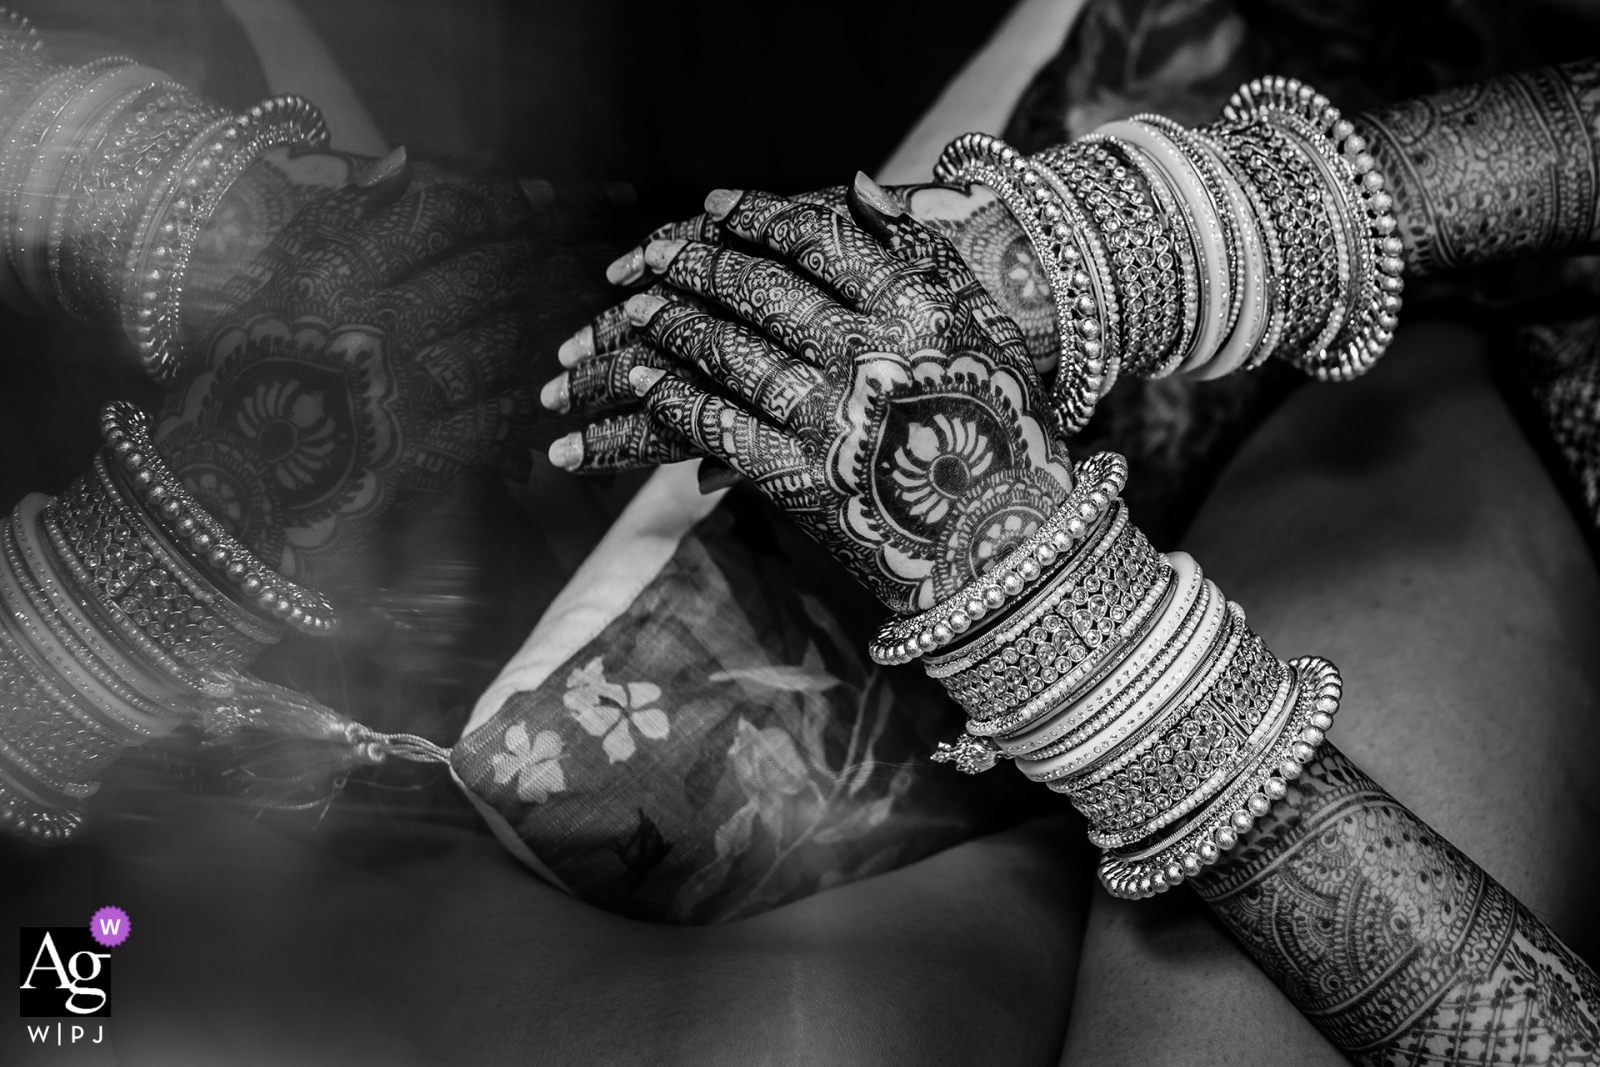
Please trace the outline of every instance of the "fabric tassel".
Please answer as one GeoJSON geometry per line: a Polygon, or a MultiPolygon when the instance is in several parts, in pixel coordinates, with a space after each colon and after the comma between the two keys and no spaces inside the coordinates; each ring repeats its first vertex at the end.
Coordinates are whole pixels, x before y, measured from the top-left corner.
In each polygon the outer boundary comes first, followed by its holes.
{"type": "Polygon", "coordinates": [[[199,724],[205,736],[204,747],[226,749],[231,757],[228,774],[244,781],[241,794],[260,807],[288,810],[323,807],[340,793],[351,771],[366,766],[375,766],[390,758],[427,763],[449,763],[450,750],[414,734],[383,734],[353,720],[299,692],[235,671],[217,673],[227,686],[227,694],[209,699],[200,707],[199,724]]]}

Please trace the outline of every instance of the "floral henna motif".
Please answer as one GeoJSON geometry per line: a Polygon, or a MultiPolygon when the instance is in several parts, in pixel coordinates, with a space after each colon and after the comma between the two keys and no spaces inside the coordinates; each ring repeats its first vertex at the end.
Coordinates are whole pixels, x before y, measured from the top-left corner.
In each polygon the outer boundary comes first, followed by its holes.
{"type": "Polygon", "coordinates": [[[1286,994],[1329,1039],[1363,1064],[1447,1065],[1591,1064],[1600,1053],[1600,987],[1595,974],[1503,888],[1330,747],[1326,745],[1286,797],[1229,858],[1193,881],[1195,888],[1286,994]]]}
{"type": "Polygon", "coordinates": [[[733,401],[655,370],[635,369],[634,382],[659,381],[645,399],[655,419],[743,473],[839,557],[891,607],[904,612],[924,609],[985,571],[1043,522],[1071,487],[1070,465],[1056,436],[1020,333],[942,236],[910,220],[881,190],[867,187],[883,206],[857,206],[872,232],[836,212],[765,194],[746,194],[724,220],[729,229],[783,257],[781,262],[696,242],[657,242],[645,257],[670,283],[725,309],[728,318],[645,295],[630,302],[635,321],[652,342],[712,379],[733,401]]]}
{"type": "Polygon", "coordinates": [[[158,446],[187,485],[226,524],[287,574],[312,582],[334,576],[376,537],[383,515],[411,494],[437,489],[476,465],[524,466],[534,400],[523,374],[528,358],[524,309],[536,296],[531,281],[538,250],[517,229],[530,212],[516,187],[434,184],[406,192],[403,183],[350,186],[305,207],[253,265],[254,292],[213,324],[183,384],[170,396],[157,431],[158,446]]]}

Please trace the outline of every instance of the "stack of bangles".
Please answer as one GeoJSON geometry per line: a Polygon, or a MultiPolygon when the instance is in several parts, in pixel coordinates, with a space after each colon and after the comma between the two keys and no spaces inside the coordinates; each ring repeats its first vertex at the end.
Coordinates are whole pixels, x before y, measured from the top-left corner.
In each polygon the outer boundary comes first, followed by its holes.
{"type": "Polygon", "coordinates": [[[28,21],[0,9],[0,300],[25,313],[59,309],[89,320],[121,324],[134,343],[146,371],[158,381],[169,381],[179,369],[183,280],[196,238],[232,184],[264,151],[279,145],[325,147],[329,136],[318,110],[299,97],[273,97],[234,117],[158,71],[117,56],[70,68],[49,64],[28,21]]]}
{"type": "Polygon", "coordinates": [[[934,171],[941,182],[982,184],[995,191],[1021,226],[1044,268],[1057,311],[1060,358],[1050,396],[1065,435],[1077,433],[1120,374],[1159,377],[1180,371],[1202,379],[1218,377],[1278,356],[1323,379],[1345,380],[1368,370],[1391,341],[1401,303],[1403,261],[1390,196],[1362,137],[1325,97],[1294,79],[1264,77],[1235,92],[1220,121],[1192,130],[1153,114],[1110,123],[1075,142],[1027,158],[991,135],[967,134],[947,146],[934,171]]]}
{"type": "Polygon", "coordinates": [[[1134,525],[1118,496],[1127,475],[1122,457],[1102,452],[1077,466],[1075,491],[1033,537],[1004,559],[995,571],[921,615],[888,623],[868,651],[881,664],[918,658],[968,714],[968,726],[956,744],[941,744],[933,758],[971,774],[986,771],[1001,757],[1013,758],[1026,776],[1068,796],[1090,822],[1090,839],[1106,851],[1099,872],[1110,893],[1134,899],[1178,885],[1221,857],[1284,793],[1313,755],[1338,706],[1342,683],[1334,666],[1315,656],[1282,663],[1249,628],[1239,606],[1228,601],[1186,552],[1158,553],[1134,525]]]}
{"type": "Polygon", "coordinates": [[[124,748],[169,732],[200,709],[228,699],[252,658],[290,627],[312,635],[332,633],[337,620],[324,598],[275,574],[198,506],[151,448],[145,417],[130,405],[112,402],[102,413],[104,448],[89,471],[56,499],[34,493],[21,501],[0,534],[0,826],[38,841],[63,841],[82,825],[81,801],[96,791],[98,775],[124,748]]]}

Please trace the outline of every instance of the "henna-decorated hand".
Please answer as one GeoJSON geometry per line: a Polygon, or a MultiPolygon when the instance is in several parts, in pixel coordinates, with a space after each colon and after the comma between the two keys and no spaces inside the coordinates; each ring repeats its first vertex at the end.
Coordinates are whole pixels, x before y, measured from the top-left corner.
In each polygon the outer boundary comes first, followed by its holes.
{"type": "MultiPolygon", "coordinates": [[[[672,363],[634,330],[620,305],[604,313],[561,347],[560,362],[570,370],[545,384],[540,397],[547,410],[585,414],[596,421],[553,444],[551,461],[572,471],[601,472],[672,461],[701,454],[695,446],[650,422],[627,384],[628,374],[638,365],[666,368],[672,363]]],[[[958,257],[1022,331],[1026,347],[1038,371],[1050,371],[1057,357],[1055,314],[1046,278],[1026,237],[1001,201],[986,189],[927,185],[892,188],[885,192],[917,220],[945,234],[958,257]]],[[[648,244],[684,240],[740,247],[738,235],[710,213],[663,226],[651,234],[648,244]]],[[[652,281],[664,264],[647,261],[645,244],[619,257],[607,271],[608,280],[621,287],[652,281]]],[[[842,186],[791,198],[845,212],[847,194],[842,186]]],[[[647,291],[671,299],[684,295],[657,283],[647,291]]]]}
{"type": "Polygon", "coordinates": [[[1019,330],[967,268],[948,240],[913,220],[866,176],[858,176],[847,216],[823,206],[757,192],[712,194],[707,203],[730,232],[779,256],[778,260],[684,238],[654,242],[646,252],[672,286],[720,308],[722,314],[648,293],[631,298],[627,313],[645,340],[711,379],[721,396],[678,374],[640,365],[629,374],[652,419],[743,474],[846,564],[887,604],[901,613],[926,608],[980,574],[1036,529],[1071,488],[1070,465],[1019,330]]]}
{"type": "Polygon", "coordinates": [[[343,585],[360,579],[350,567],[393,507],[412,493],[440,488],[471,466],[486,465],[525,477],[531,408],[525,310],[536,298],[538,247],[523,231],[533,211],[516,182],[415,181],[402,153],[365,179],[304,206],[251,265],[239,290],[250,295],[211,322],[159,421],[157,446],[196,496],[273,565],[302,580],[343,585]]]}

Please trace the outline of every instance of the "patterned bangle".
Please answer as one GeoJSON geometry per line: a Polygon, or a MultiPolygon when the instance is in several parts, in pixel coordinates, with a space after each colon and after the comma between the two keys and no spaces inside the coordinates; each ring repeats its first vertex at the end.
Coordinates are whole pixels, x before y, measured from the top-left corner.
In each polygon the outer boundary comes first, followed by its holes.
{"type": "Polygon", "coordinates": [[[160,523],[169,541],[205,572],[237,588],[264,617],[284,622],[301,632],[320,637],[334,633],[338,618],[322,594],[305,588],[272,571],[199,505],[175,478],[149,440],[147,417],[130,403],[112,401],[102,409],[102,430],[106,445],[116,462],[109,464],[139,498],[146,514],[160,523]]]}
{"type": "Polygon", "coordinates": [[[1057,313],[1060,358],[1050,400],[1060,422],[1059,432],[1067,437],[1085,427],[1101,392],[1108,366],[1115,356],[1116,311],[1108,268],[1094,232],[1074,198],[1063,194],[1047,173],[995,137],[969,133],[948,144],[933,171],[938,181],[982,183],[996,193],[1022,228],[1043,267],[1057,313]]]}
{"type": "MultiPolygon", "coordinates": [[[[1033,159],[1053,174],[1061,184],[1076,191],[1104,239],[1115,278],[1123,329],[1120,341],[1121,367],[1149,361],[1149,350],[1164,351],[1170,347],[1178,329],[1179,296],[1175,255],[1163,221],[1150,201],[1150,193],[1139,171],[1120,157],[1113,145],[1102,139],[1088,139],[1048,149],[1033,159]]],[[[1108,367],[1102,395],[1113,385],[1117,372],[1108,367]]]]}
{"type": "Polygon", "coordinates": [[[181,661],[197,668],[220,664],[244,665],[265,645],[279,640],[279,629],[258,623],[224,596],[176,554],[167,550],[148,516],[128,498],[106,468],[103,456],[96,456],[91,472],[60,496],[51,507],[52,514],[95,582],[90,590],[105,603],[114,605],[135,625],[181,661]]]}
{"type": "Polygon", "coordinates": [[[1138,120],[1162,130],[1183,149],[1205,179],[1223,219],[1225,233],[1231,234],[1232,285],[1236,304],[1229,332],[1216,354],[1206,363],[1187,368],[1196,379],[1207,380],[1223,376],[1246,364],[1261,341],[1267,325],[1269,288],[1264,243],[1250,203],[1229,167],[1225,166],[1209,141],[1161,115],[1139,115],[1138,120]]]}
{"type": "Polygon", "coordinates": [[[1050,783],[1074,780],[1089,769],[1131,747],[1205,672],[1205,665],[1214,664],[1225,651],[1233,629],[1231,608],[1212,582],[1206,582],[1205,606],[1195,628],[1178,641],[1181,652],[1168,668],[1145,693],[1131,685],[1086,728],[1074,733],[1071,746],[1052,758],[1019,762],[1019,767],[1031,780],[1050,783]]]}
{"type": "Polygon", "coordinates": [[[288,143],[322,149],[328,142],[328,132],[318,109],[300,97],[283,95],[258,103],[237,117],[212,123],[196,137],[148,204],[135,232],[125,267],[122,320],[148,374],[159,382],[170,381],[178,372],[181,355],[181,304],[184,279],[195,239],[236,178],[267,149],[288,143]]]}
{"type": "Polygon", "coordinates": [[[980,578],[924,613],[884,624],[868,647],[870,657],[879,664],[903,664],[947,645],[991,613],[1002,608],[1007,600],[1021,595],[1065,559],[1076,544],[1093,531],[1121,492],[1127,477],[1126,459],[1114,453],[1097,453],[1074,468],[1074,488],[1056,511],[1027,539],[980,578]]]}
{"type": "Polygon", "coordinates": [[[1191,641],[1203,618],[1220,595],[1187,553],[1175,553],[1166,557],[1174,573],[1171,592],[1158,612],[1152,614],[1153,624],[1139,636],[1137,646],[1111,671],[1080,696],[1069,697],[1070,704],[1057,715],[1024,732],[1010,734],[996,740],[999,748],[1007,754],[1035,765],[1074,748],[1101,726],[1119,717],[1131,703],[1142,697],[1168,674],[1191,641]]]}
{"type": "Polygon", "coordinates": [[[1305,369],[1322,380],[1347,380],[1363,373],[1383,354],[1392,338],[1401,304],[1403,262],[1400,257],[1403,246],[1395,231],[1397,226],[1385,181],[1365,143],[1327,98],[1297,80],[1276,77],[1252,80],[1233,94],[1222,113],[1228,123],[1243,123],[1259,116],[1287,115],[1310,124],[1321,135],[1312,142],[1332,148],[1335,171],[1345,176],[1330,192],[1346,201],[1351,217],[1365,226],[1361,275],[1362,294],[1348,322],[1328,348],[1308,354],[1305,369]]]}
{"type": "Polygon", "coordinates": [[[1259,747],[1265,728],[1282,728],[1271,713],[1287,675],[1279,662],[1244,623],[1242,613],[1235,610],[1227,647],[1204,676],[1143,736],[1127,746],[1115,759],[1093,769],[1062,790],[1075,796],[1110,780],[1106,800],[1121,811],[1100,811],[1092,824],[1091,841],[1103,848],[1122,847],[1145,840],[1207,801],[1242,772],[1247,755],[1259,747]],[[1175,762],[1192,736],[1213,741],[1209,727],[1220,726],[1222,735],[1209,744],[1202,742],[1207,762],[1198,760],[1189,772],[1180,771],[1175,762]],[[1146,771],[1156,780],[1145,783],[1146,771]]]}
{"type": "Polygon", "coordinates": [[[1296,778],[1313,759],[1338,707],[1343,685],[1336,668],[1326,660],[1312,656],[1289,661],[1295,680],[1295,695],[1283,729],[1268,741],[1247,771],[1171,834],[1137,849],[1108,852],[1103,857],[1098,871],[1103,884],[1113,896],[1135,900],[1163,892],[1198,874],[1203,867],[1214,863],[1287,793],[1287,781],[1296,778]]]}
{"type": "Polygon", "coordinates": [[[1150,623],[1168,594],[1174,572],[1135,528],[1129,526],[1102,558],[1078,571],[1075,578],[1050,587],[984,654],[957,665],[960,671],[939,679],[970,715],[967,731],[977,737],[1011,734],[1059,709],[1071,695],[1115,668],[1128,644],[1150,623]]]}
{"type": "Polygon", "coordinates": [[[1249,225],[1261,247],[1265,272],[1261,279],[1267,306],[1265,323],[1260,337],[1245,358],[1242,369],[1251,370],[1263,364],[1277,349],[1287,323],[1286,296],[1288,263],[1261,189],[1249,178],[1214,135],[1214,130],[1208,127],[1193,132],[1196,142],[1205,147],[1217,161],[1221,169],[1228,174],[1246,203],[1249,225]]]}

